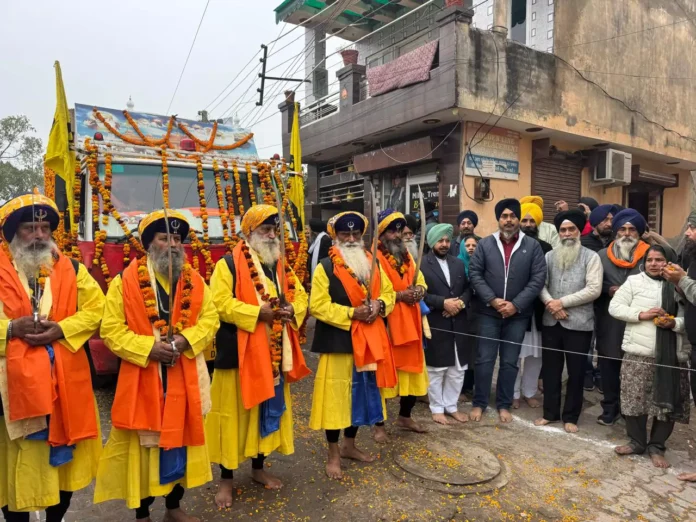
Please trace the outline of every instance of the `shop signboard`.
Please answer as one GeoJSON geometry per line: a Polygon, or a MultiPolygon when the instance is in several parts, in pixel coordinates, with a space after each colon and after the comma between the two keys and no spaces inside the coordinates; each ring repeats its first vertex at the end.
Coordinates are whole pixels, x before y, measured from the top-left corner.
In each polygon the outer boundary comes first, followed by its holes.
{"type": "Polygon", "coordinates": [[[419,187],[423,194],[424,204],[430,202],[434,203],[435,209],[439,208],[439,182],[427,182],[429,183],[417,184],[410,184],[409,189],[409,206],[408,213],[417,215],[419,212],[419,187]]]}
{"type": "Polygon", "coordinates": [[[467,142],[465,172],[466,176],[481,176],[489,178],[512,180],[517,180],[519,176],[519,153],[520,133],[497,127],[483,126],[476,122],[467,122],[466,130],[467,142]]]}

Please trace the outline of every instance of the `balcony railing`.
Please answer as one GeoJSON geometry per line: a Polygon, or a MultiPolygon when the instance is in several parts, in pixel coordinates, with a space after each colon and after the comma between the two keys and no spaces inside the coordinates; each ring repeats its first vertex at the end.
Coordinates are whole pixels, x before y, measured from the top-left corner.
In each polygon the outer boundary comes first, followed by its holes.
{"type": "Polygon", "coordinates": [[[340,92],[337,91],[308,105],[301,109],[300,116],[300,127],[304,126],[326,117],[339,111],[340,92]]]}

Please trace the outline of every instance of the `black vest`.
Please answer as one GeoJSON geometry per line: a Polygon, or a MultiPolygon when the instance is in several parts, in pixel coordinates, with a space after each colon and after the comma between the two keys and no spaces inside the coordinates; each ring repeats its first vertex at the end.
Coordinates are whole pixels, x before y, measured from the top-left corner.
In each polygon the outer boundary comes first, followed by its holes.
{"type": "MultiPolygon", "coordinates": [[[[315,331],[311,351],[315,353],[340,353],[353,354],[351,332],[340,329],[323,322],[317,319],[315,327],[315,331]]],[[[344,306],[353,307],[341,282],[333,271],[333,264],[330,258],[325,258],[320,262],[329,280],[329,295],[332,302],[344,306]]]]}
{"type": "MultiPolygon", "coordinates": [[[[235,324],[220,321],[220,328],[216,334],[215,341],[215,352],[214,369],[237,369],[239,366],[237,328],[235,324]]],[[[223,258],[226,262],[232,276],[232,286],[230,290],[234,298],[236,270],[233,259],[231,255],[225,255],[223,258]]]]}
{"type": "MultiPolygon", "coordinates": [[[[685,324],[688,340],[691,345],[696,348],[696,306],[687,301],[685,313],[685,324]]],[[[696,262],[692,261],[690,264],[688,271],[688,276],[692,279],[696,279],[696,262]]]]}

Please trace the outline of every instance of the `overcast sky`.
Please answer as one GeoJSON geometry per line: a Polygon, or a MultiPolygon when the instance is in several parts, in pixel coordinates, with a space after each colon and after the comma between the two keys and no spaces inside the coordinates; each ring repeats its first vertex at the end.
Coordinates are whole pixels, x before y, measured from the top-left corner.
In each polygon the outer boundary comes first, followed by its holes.
{"type": "MultiPolygon", "coordinates": [[[[137,111],[165,114],[205,6],[206,0],[89,0],[0,0],[0,116],[26,114],[46,144],[55,108],[54,60],[60,60],[69,106],[78,103],[123,109],[131,95],[137,111]]],[[[213,100],[254,55],[262,44],[273,41],[284,27],[284,36],[277,44],[268,62],[269,69],[304,50],[304,27],[288,32],[296,26],[276,25],[274,9],[282,0],[211,0],[170,113],[196,120],[198,110],[214,107],[213,100]]],[[[267,157],[281,151],[280,116],[277,107],[283,97],[267,98],[275,83],[267,83],[267,96],[262,108],[255,107],[258,79],[255,71],[211,113],[211,117],[219,117],[236,102],[240,103],[238,114],[245,126],[264,110],[263,118],[274,116],[252,127],[260,156],[267,157]]],[[[328,58],[330,82],[334,81],[339,56],[328,58]]],[[[296,78],[304,77],[304,62],[300,59],[290,72],[296,78]]],[[[327,53],[333,52],[342,42],[333,37],[327,44],[327,53]]],[[[281,77],[292,61],[270,73],[281,77]]]]}

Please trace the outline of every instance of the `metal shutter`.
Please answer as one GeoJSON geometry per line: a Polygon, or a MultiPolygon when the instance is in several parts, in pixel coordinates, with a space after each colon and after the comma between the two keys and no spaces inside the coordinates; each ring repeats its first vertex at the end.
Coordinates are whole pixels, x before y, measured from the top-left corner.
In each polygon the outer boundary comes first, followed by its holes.
{"type": "Polygon", "coordinates": [[[567,160],[551,158],[533,160],[532,169],[532,187],[531,194],[542,197],[544,201],[544,221],[552,223],[557,212],[554,204],[560,200],[564,200],[569,204],[569,208],[575,208],[581,196],[581,175],[583,168],[580,163],[567,160]]]}

